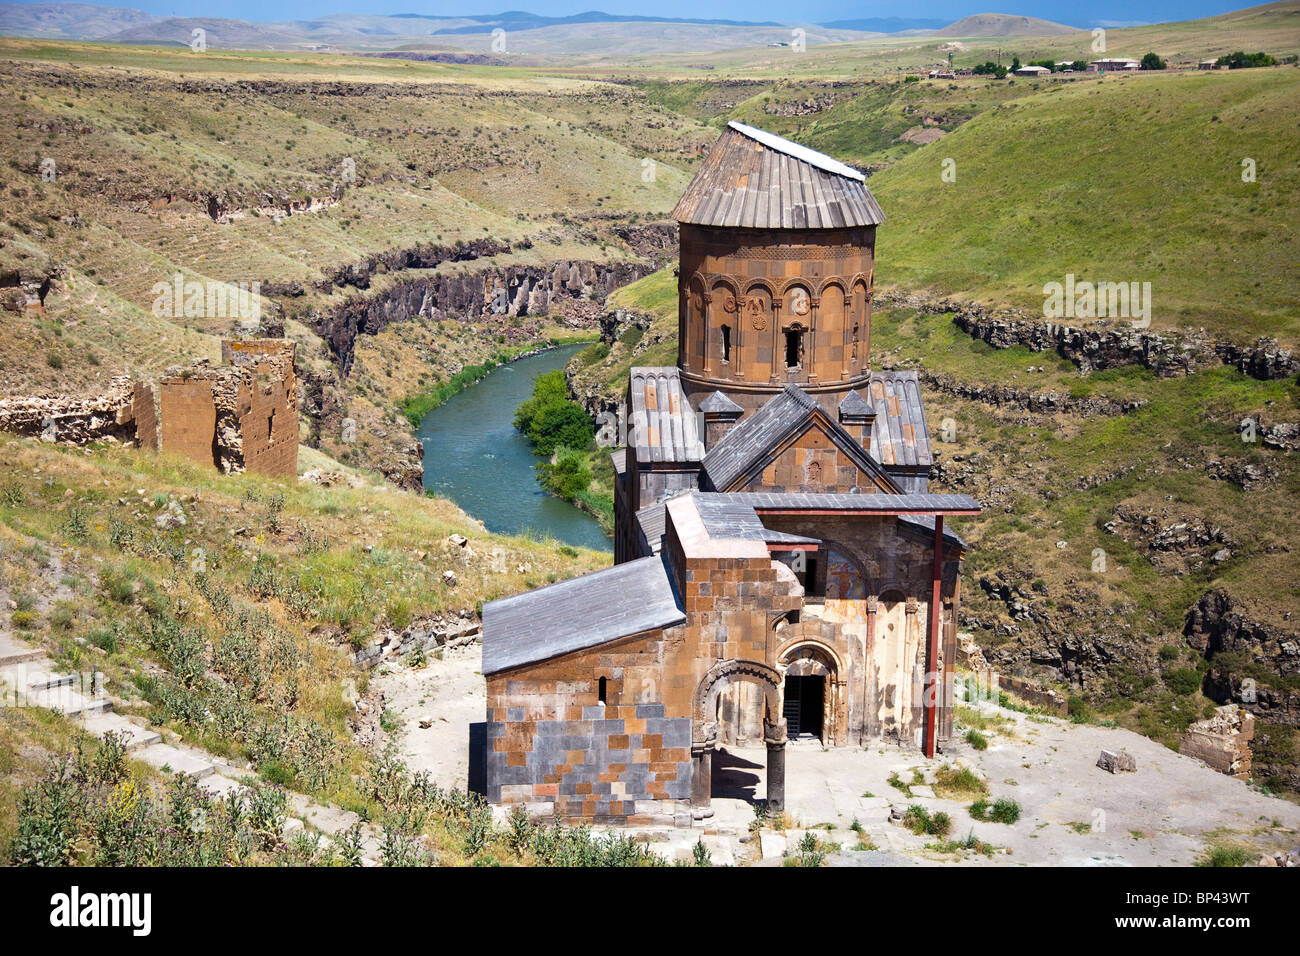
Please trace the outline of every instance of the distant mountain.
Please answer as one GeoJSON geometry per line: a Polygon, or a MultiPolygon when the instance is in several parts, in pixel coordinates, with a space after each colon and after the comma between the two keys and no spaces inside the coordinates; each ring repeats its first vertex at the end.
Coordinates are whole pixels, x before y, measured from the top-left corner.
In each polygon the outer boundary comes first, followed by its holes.
{"type": "Polygon", "coordinates": [[[435,30],[436,34],[473,33],[489,32],[494,28],[513,30],[531,30],[549,27],[593,23],[662,23],[737,26],[755,26],[772,27],[782,25],[773,21],[758,22],[717,19],[671,18],[636,15],[613,15],[598,11],[590,11],[563,17],[550,17],[522,11],[510,11],[500,14],[466,15],[458,17],[416,14],[395,14],[393,19],[415,19],[433,21],[475,21],[471,24],[435,30]]]}
{"type": "Polygon", "coordinates": [[[966,17],[936,32],[937,36],[962,37],[993,37],[1052,36],[1079,32],[1081,28],[1074,27],[1036,18],[1002,14],[984,13],[966,17]]]}
{"type": "Polygon", "coordinates": [[[167,19],[134,9],[79,3],[37,3],[25,4],[8,3],[0,5],[0,34],[6,35],[66,39],[102,39],[126,29],[143,26],[167,19]]]}
{"type": "MultiPolygon", "coordinates": [[[[674,53],[777,45],[789,41],[794,24],[610,14],[595,10],[557,18],[523,11],[452,16],[411,13],[392,15],[337,13],[302,21],[261,22],[209,17],[186,18],[157,16],[129,8],[54,2],[26,4],[0,2],[0,35],[92,40],[141,45],[189,45],[193,29],[203,29],[211,49],[289,49],[388,50],[410,48],[490,53],[493,30],[506,30],[509,52],[534,54],[605,53],[674,53]]],[[[946,25],[939,19],[892,17],[858,18],[803,25],[808,43],[843,42],[884,34],[920,33],[953,37],[1049,36],[1077,32],[1074,27],[1030,17],[999,14],[976,14],[946,25]]]]}
{"type": "MultiPolygon", "coordinates": [[[[78,3],[0,4],[0,35],[92,40],[126,44],[177,46],[189,45],[195,29],[202,29],[210,49],[243,49],[373,51],[391,50],[458,51],[482,54],[506,52],[493,47],[493,30],[506,30],[508,54],[650,54],[712,51],[788,44],[792,39],[792,24],[611,14],[595,11],[553,18],[522,11],[455,16],[439,16],[418,14],[379,15],[339,13],[302,21],[262,22],[206,17],[160,17],[124,8],[107,8],[78,3]]],[[[810,44],[853,41],[875,34],[863,30],[804,24],[804,40],[810,44]]]]}

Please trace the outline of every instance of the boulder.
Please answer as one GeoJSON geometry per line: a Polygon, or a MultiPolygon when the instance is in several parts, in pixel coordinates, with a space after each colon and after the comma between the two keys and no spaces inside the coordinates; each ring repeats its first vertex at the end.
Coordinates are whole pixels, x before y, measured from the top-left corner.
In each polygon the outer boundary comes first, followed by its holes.
{"type": "Polygon", "coordinates": [[[1133,772],[1137,770],[1135,757],[1125,751],[1116,751],[1101,750],[1096,766],[1113,774],[1120,772],[1133,772]]]}

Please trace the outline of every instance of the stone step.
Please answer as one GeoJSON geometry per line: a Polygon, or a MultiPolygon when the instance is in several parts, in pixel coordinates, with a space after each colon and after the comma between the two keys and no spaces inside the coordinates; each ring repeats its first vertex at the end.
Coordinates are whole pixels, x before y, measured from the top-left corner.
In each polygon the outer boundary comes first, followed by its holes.
{"type": "Polygon", "coordinates": [[[111,711],[113,706],[110,700],[103,698],[88,698],[66,686],[60,686],[52,688],[28,691],[19,702],[23,706],[41,707],[57,711],[69,716],[104,713],[111,711]]]}
{"type": "Polygon", "coordinates": [[[126,745],[129,753],[161,742],[161,735],[122,716],[110,712],[85,714],[81,719],[82,726],[91,734],[102,737],[111,732],[127,735],[126,745]]]}
{"type": "Polygon", "coordinates": [[[27,686],[30,691],[49,690],[62,687],[72,687],[78,682],[75,674],[60,674],[44,671],[33,671],[28,677],[27,686]]]}
{"type": "Polygon", "coordinates": [[[243,792],[249,790],[245,784],[219,773],[214,772],[201,779],[200,787],[205,790],[217,796],[226,797],[233,793],[243,792]]]}
{"type": "Polygon", "coordinates": [[[166,744],[154,744],[140,750],[135,756],[140,760],[160,770],[167,768],[172,772],[182,772],[198,780],[215,774],[215,768],[212,763],[193,753],[184,751],[166,744]]]}
{"type": "Polygon", "coordinates": [[[44,652],[6,634],[0,634],[0,668],[4,668],[9,666],[38,660],[44,658],[44,652]]]}

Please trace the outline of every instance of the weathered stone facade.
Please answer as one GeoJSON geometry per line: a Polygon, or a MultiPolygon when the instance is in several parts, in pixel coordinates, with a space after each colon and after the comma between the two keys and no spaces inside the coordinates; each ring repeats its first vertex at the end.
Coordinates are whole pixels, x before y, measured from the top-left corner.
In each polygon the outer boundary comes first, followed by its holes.
{"type": "Polygon", "coordinates": [[[211,465],[228,474],[247,470],[273,476],[295,478],[297,474],[298,430],[298,388],[294,365],[294,343],[275,338],[222,342],[224,366],[212,366],[203,361],[189,368],[172,370],[154,386],[138,385],[134,399],[141,446],[183,455],[199,463],[211,465]]]}
{"type": "Polygon", "coordinates": [[[789,382],[794,382],[831,409],[870,372],[871,291],[873,282],[875,227],[838,230],[742,230],[682,224],[680,248],[679,365],[687,397],[695,401],[720,388],[747,411],[753,411],[789,382]]]}

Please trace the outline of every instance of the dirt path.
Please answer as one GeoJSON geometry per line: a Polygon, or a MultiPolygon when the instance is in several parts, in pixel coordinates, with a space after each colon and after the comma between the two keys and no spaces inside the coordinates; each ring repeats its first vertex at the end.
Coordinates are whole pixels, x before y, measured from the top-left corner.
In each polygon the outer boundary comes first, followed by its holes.
{"type": "Polygon", "coordinates": [[[445,649],[443,660],[430,659],[425,667],[415,670],[401,663],[386,663],[371,683],[371,688],[384,691],[389,719],[397,721],[398,727],[389,733],[412,771],[427,770],[434,782],[443,787],[464,788],[468,783],[468,725],[485,719],[485,689],[481,672],[481,645],[472,644],[464,647],[445,649]]]}

